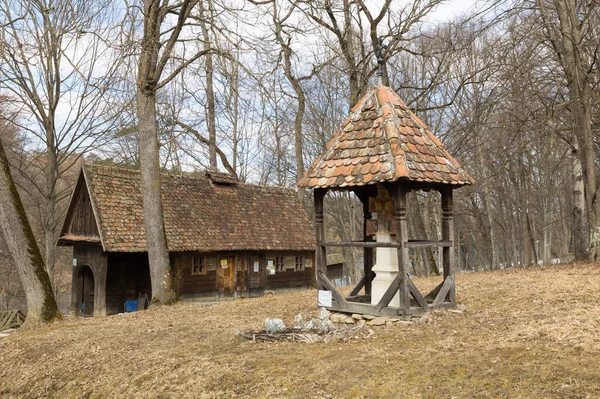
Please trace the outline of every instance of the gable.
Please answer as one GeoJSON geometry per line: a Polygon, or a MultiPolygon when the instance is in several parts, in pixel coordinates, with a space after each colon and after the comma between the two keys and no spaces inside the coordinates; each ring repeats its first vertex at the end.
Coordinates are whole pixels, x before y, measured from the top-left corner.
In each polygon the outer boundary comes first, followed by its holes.
{"type": "Polygon", "coordinates": [[[59,243],[66,243],[67,241],[100,243],[100,236],[89,192],[83,173],[81,173],[75,188],[69,207],[66,218],[61,231],[59,243]]]}

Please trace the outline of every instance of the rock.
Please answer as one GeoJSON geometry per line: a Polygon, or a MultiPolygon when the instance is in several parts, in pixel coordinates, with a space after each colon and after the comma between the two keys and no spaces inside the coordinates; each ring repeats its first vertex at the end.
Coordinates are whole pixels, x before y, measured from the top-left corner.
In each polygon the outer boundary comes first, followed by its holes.
{"type": "Polygon", "coordinates": [[[362,320],[363,318],[363,316],[359,314],[352,314],[353,315],[351,317],[355,320],[362,320]]]}
{"type": "Polygon", "coordinates": [[[347,324],[355,324],[355,319],[354,319],[351,317],[347,317],[344,319],[344,323],[347,324]]]}
{"type": "Polygon", "coordinates": [[[374,318],[366,323],[369,325],[378,326],[385,325],[386,323],[389,319],[384,317],[374,317],[374,318]]]}
{"type": "Polygon", "coordinates": [[[423,316],[421,317],[420,317],[413,319],[413,322],[417,324],[425,324],[429,322],[429,317],[427,316],[423,316]]]}
{"type": "Polygon", "coordinates": [[[272,296],[276,293],[274,291],[270,290],[265,290],[264,293],[265,296],[272,296]]]}
{"type": "Polygon", "coordinates": [[[388,320],[384,323],[389,326],[393,325],[393,321],[392,320],[388,320]]]}
{"type": "Polygon", "coordinates": [[[463,311],[458,309],[449,309],[448,311],[452,313],[461,314],[463,313],[463,311]]]}
{"type": "Polygon", "coordinates": [[[410,325],[414,324],[410,321],[398,319],[393,320],[394,324],[406,325],[410,325]]]}
{"type": "Polygon", "coordinates": [[[366,315],[362,315],[362,318],[366,320],[371,320],[375,319],[375,316],[364,314],[366,315]]]}
{"type": "Polygon", "coordinates": [[[366,323],[366,321],[362,319],[357,321],[357,325],[361,327],[365,325],[366,323]]]}
{"type": "Polygon", "coordinates": [[[335,313],[331,314],[329,319],[334,323],[344,323],[345,321],[346,316],[341,314],[340,314],[335,313]]]}

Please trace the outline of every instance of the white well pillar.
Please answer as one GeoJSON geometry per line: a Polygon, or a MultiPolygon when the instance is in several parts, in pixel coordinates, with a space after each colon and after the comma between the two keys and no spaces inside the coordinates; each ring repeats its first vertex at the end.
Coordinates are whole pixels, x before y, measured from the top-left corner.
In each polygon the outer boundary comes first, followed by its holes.
{"type": "MultiPolygon", "coordinates": [[[[376,305],[381,299],[395,278],[399,271],[398,266],[397,248],[386,248],[378,247],[376,250],[376,262],[372,270],[376,273],[376,277],[372,282],[371,303],[376,305]]],[[[392,242],[390,233],[384,234],[378,233],[376,236],[376,242],[392,242]]],[[[398,291],[387,306],[396,307],[400,307],[400,299],[398,291]]]]}

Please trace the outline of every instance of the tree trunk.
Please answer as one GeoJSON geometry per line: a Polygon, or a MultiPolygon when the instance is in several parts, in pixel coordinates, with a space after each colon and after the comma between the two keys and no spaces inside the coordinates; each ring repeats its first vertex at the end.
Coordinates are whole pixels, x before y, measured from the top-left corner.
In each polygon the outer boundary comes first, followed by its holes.
{"type": "Polygon", "coordinates": [[[46,159],[47,163],[46,168],[46,199],[46,212],[44,220],[44,236],[45,262],[46,268],[51,285],[54,287],[54,281],[56,257],[56,233],[57,225],[56,220],[57,202],[56,185],[58,178],[58,164],[55,145],[54,123],[50,122],[46,129],[46,159]]]}
{"type": "Polygon", "coordinates": [[[582,174],[582,170],[577,143],[574,140],[573,163],[573,208],[572,249],[575,261],[584,261],[588,259],[589,233],[586,221],[585,208],[586,205],[584,195],[584,183],[582,174]]]}
{"type": "Polygon", "coordinates": [[[563,53],[558,56],[562,62],[568,89],[570,104],[570,111],[573,131],[576,137],[578,146],[584,186],[584,192],[589,230],[590,234],[588,259],[593,262],[597,257],[600,244],[600,204],[597,199],[597,192],[598,186],[596,178],[594,145],[593,140],[591,110],[591,90],[587,67],[583,64],[582,43],[582,29],[587,29],[588,20],[581,21],[577,9],[576,0],[554,0],[559,22],[561,43],[563,53]]]}
{"type": "Polygon", "coordinates": [[[206,20],[206,14],[203,5],[203,1],[199,2],[200,16],[200,21],[203,37],[203,48],[207,51],[206,58],[206,78],[207,114],[206,116],[209,135],[209,166],[210,170],[217,171],[216,136],[215,95],[214,97],[213,75],[214,71],[212,54],[209,51],[211,47],[210,39],[209,37],[210,33],[207,27],[206,20]]]}
{"type": "Polygon", "coordinates": [[[38,322],[48,322],[60,317],[48,274],[45,269],[43,259],[27,217],[20,197],[13,180],[4,148],[0,139],[0,232],[18,272],[25,295],[28,309],[26,323],[31,324],[38,322]]]}
{"type": "Polygon", "coordinates": [[[143,201],[144,224],[146,233],[152,290],[152,301],[163,303],[173,300],[174,296],[168,250],[163,217],[161,194],[161,179],[159,163],[159,145],[156,121],[156,103],[154,95],[146,92],[139,87],[137,97],[139,129],[139,145],[143,201]]]}

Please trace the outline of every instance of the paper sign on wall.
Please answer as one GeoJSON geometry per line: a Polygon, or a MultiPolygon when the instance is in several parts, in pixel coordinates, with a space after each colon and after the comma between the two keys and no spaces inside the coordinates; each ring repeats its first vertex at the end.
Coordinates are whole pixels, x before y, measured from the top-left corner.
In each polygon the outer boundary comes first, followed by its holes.
{"type": "Polygon", "coordinates": [[[254,261],[254,270],[255,274],[257,272],[259,272],[259,261],[254,261]]]}
{"type": "Polygon", "coordinates": [[[323,290],[319,290],[318,293],[318,307],[331,307],[332,305],[332,293],[331,291],[323,290]]]}
{"type": "Polygon", "coordinates": [[[228,264],[227,259],[222,259],[220,263],[221,263],[221,267],[224,268],[228,268],[228,264]]]}
{"type": "Polygon", "coordinates": [[[274,275],[275,273],[274,261],[272,260],[268,260],[267,263],[267,274],[270,275],[274,275]]]}

